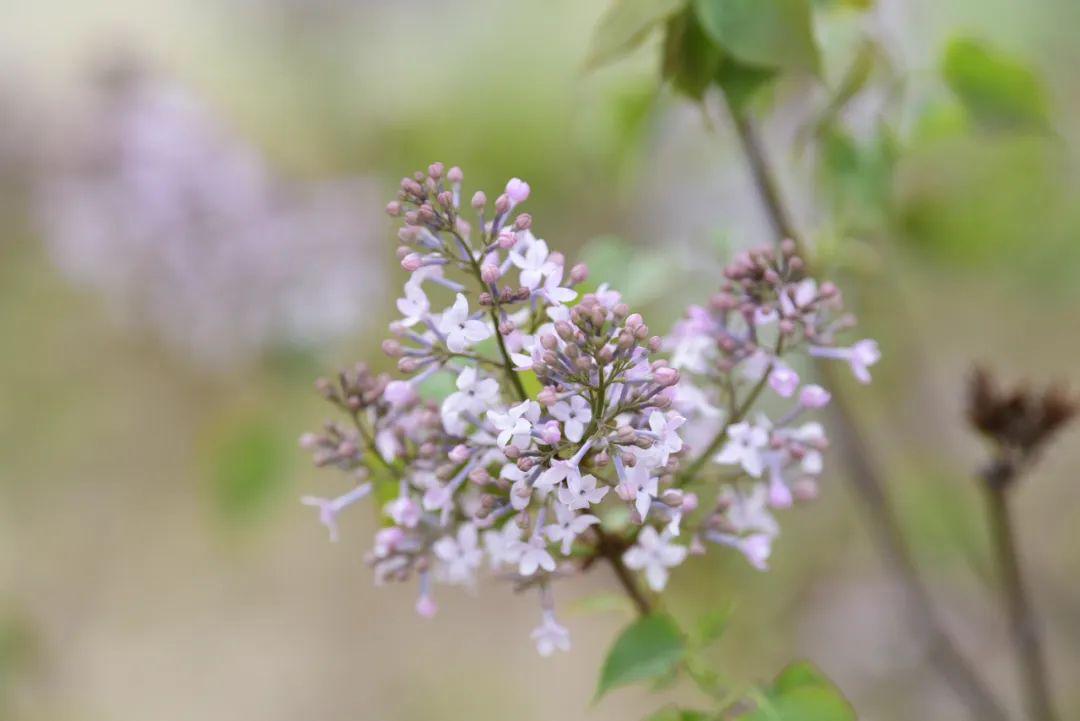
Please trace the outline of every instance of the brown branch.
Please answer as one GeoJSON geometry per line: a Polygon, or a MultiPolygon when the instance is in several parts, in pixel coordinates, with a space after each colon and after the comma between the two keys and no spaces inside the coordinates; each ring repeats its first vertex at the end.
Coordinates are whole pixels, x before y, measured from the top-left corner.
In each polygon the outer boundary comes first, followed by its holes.
{"type": "Polygon", "coordinates": [[[639,586],[634,575],[622,560],[622,555],[627,546],[626,542],[607,534],[596,525],[595,529],[598,540],[596,550],[596,556],[605,560],[610,564],[618,580],[641,616],[648,616],[652,611],[652,603],[639,586]]]}
{"type": "Polygon", "coordinates": [[[994,464],[984,475],[984,486],[986,490],[990,528],[1001,576],[1001,589],[1022,678],[1026,703],[1032,721],[1054,721],[1057,717],[1052,704],[1047,671],[1037,620],[1024,583],[1013,525],[1008,502],[1008,494],[1016,473],[1016,467],[1007,461],[994,464]]]}

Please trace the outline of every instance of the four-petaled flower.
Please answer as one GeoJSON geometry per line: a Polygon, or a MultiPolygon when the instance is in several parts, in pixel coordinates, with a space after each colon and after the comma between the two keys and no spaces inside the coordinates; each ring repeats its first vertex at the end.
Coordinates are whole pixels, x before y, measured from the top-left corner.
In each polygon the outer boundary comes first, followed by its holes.
{"type": "Polygon", "coordinates": [[[531,234],[526,232],[525,236],[510,253],[509,257],[512,263],[521,270],[520,281],[522,286],[534,291],[540,284],[543,277],[554,271],[559,266],[548,260],[549,251],[545,240],[533,238],[531,234]],[[524,252],[518,249],[523,246],[524,252]]]}
{"type": "Polygon", "coordinates": [[[662,411],[655,410],[649,416],[649,428],[656,436],[656,440],[650,451],[657,455],[658,465],[663,465],[668,462],[670,454],[679,452],[682,448],[682,440],[676,430],[684,424],[685,418],[677,413],[672,412],[666,415],[662,411]]]}
{"type": "Polygon", "coordinates": [[[653,590],[659,592],[665,587],[669,573],[668,569],[683,563],[689,551],[686,547],[672,543],[669,531],[658,533],[654,527],[646,525],[638,535],[637,542],[623,554],[623,560],[626,566],[634,570],[644,570],[648,585],[653,590]]]}
{"type": "Polygon", "coordinates": [[[600,502],[610,489],[607,485],[597,488],[597,479],[592,475],[571,474],[566,478],[567,487],[558,489],[558,500],[572,510],[588,509],[592,504],[600,502]]]}
{"type": "Polygon", "coordinates": [[[447,348],[453,353],[461,353],[467,350],[473,344],[484,340],[491,336],[491,329],[486,322],[469,317],[468,302],[463,294],[457,293],[455,302],[452,307],[443,312],[437,325],[438,331],[446,337],[447,348]]]}
{"type": "Polygon", "coordinates": [[[556,543],[561,543],[561,552],[565,555],[569,555],[573,543],[577,536],[584,532],[587,528],[600,522],[596,516],[589,514],[575,514],[570,508],[560,505],[555,506],[557,523],[546,526],[544,532],[550,541],[556,543]]]}
{"type": "Polygon", "coordinates": [[[512,517],[499,529],[493,529],[484,532],[483,537],[484,545],[489,557],[492,570],[497,569],[504,564],[516,565],[520,559],[522,548],[521,536],[522,530],[516,521],[512,517]]]}
{"type": "Polygon", "coordinates": [[[527,446],[532,428],[532,424],[539,419],[539,405],[534,401],[527,400],[511,408],[505,413],[492,410],[487,412],[487,418],[498,432],[497,439],[498,446],[506,446],[512,442],[521,447],[527,446]]]}
{"type": "Polygon", "coordinates": [[[460,525],[456,536],[444,536],[434,543],[432,549],[436,557],[443,563],[442,570],[446,582],[453,584],[466,584],[472,582],[474,572],[483,562],[483,553],[478,544],[478,532],[476,526],[470,523],[460,525]]]}
{"type": "Polygon", "coordinates": [[[532,576],[539,568],[551,573],[557,567],[554,559],[547,549],[543,536],[538,533],[532,536],[527,542],[522,542],[519,546],[521,554],[519,560],[519,573],[523,576],[532,576]]]}
{"type": "Polygon", "coordinates": [[[579,395],[574,395],[569,399],[569,403],[565,401],[556,402],[550,409],[550,414],[558,420],[563,422],[565,435],[567,439],[576,443],[580,441],[586,427],[592,421],[592,408],[586,399],[579,395]]]}
{"type": "Polygon", "coordinates": [[[539,654],[544,657],[549,657],[557,650],[570,651],[570,639],[568,630],[557,622],[554,613],[545,609],[541,625],[534,629],[531,634],[539,654]]]}
{"type": "Polygon", "coordinates": [[[430,303],[420,283],[411,281],[404,285],[405,297],[397,300],[397,307],[404,317],[401,322],[405,327],[410,327],[421,321],[428,313],[430,309],[430,303]]]}
{"type": "Polygon", "coordinates": [[[763,470],[764,463],[761,452],[768,444],[769,436],[768,430],[764,427],[746,422],[731,424],[727,432],[729,439],[714,459],[718,464],[739,464],[750,475],[756,478],[760,476],[763,470]]]}
{"type": "Polygon", "coordinates": [[[301,498],[301,504],[318,507],[320,522],[328,528],[331,542],[338,541],[338,530],[336,522],[337,515],[341,510],[355,502],[360,500],[367,496],[372,490],[372,483],[364,483],[344,494],[332,499],[328,499],[312,496],[305,496],[301,498]]]}

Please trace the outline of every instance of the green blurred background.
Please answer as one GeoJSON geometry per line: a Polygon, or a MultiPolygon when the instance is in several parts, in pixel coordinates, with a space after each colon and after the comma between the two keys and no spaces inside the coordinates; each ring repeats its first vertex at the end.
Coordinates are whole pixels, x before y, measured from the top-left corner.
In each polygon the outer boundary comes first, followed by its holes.
{"type": "MultiPolygon", "coordinates": [[[[162,0],[150,2],[5,1],[0,36],[0,594],[0,719],[633,719],[691,687],[654,698],[632,689],[588,706],[602,654],[626,615],[595,600],[613,588],[601,571],[561,595],[575,650],[552,661],[538,658],[527,638],[535,607],[491,581],[477,597],[446,591],[433,623],[414,618],[411,589],[374,587],[361,559],[376,519],[362,512],[345,517],[342,542],[334,546],[297,498],[332,481],[310,467],[294,440],[326,415],[310,383],[316,375],[362,357],[388,368],[377,349],[403,274],[393,262],[393,233],[379,211],[401,175],[437,159],[464,167],[467,187],[495,191],[512,175],[532,183],[531,209],[540,236],[625,290],[655,328],[669,327],[687,301],[706,297],[729,250],[771,237],[727,121],[716,102],[704,114],[658,86],[656,42],[611,68],[583,72],[589,39],[606,0],[313,0],[162,0]],[[108,238],[83,238],[90,224],[55,187],[74,177],[92,189],[125,140],[114,102],[116,71],[183,90],[222,136],[252,152],[275,185],[271,212],[291,229],[224,262],[215,253],[245,216],[181,228],[168,242],[189,248],[186,280],[165,276],[171,256],[107,232],[144,212],[134,200],[95,217],[108,238]],[[345,313],[316,293],[289,307],[295,285],[316,285],[338,267],[356,307],[345,313]],[[328,229],[310,189],[345,181],[348,227],[328,229]],[[265,318],[295,311],[329,329],[312,339],[265,318]],[[310,243],[330,236],[315,264],[310,243]]],[[[825,68],[821,81],[782,84],[761,105],[769,150],[799,220],[886,356],[859,407],[919,559],[960,643],[1013,706],[1014,674],[995,597],[980,498],[971,476],[982,454],[962,422],[963,382],[973,361],[987,361],[1008,376],[1080,381],[1080,120],[1080,7],[1072,0],[882,0],[865,12],[840,3],[814,3],[825,68]],[[856,100],[823,117],[866,35],[876,39],[881,57],[856,100]]],[[[671,605],[678,615],[729,602],[737,609],[717,660],[736,680],[764,679],[792,657],[811,657],[848,693],[864,720],[964,718],[962,710],[913,648],[892,588],[835,458],[820,502],[786,514],[771,573],[760,575],[731,553],[696,559],[673,576],[671,605]]],[[[1080,713],[1080,505],[1076,431],[1064,436],[1017,495],[1022,543],[1065,716],[1080,713]]],[[[193,184],[220,171],[214,149],[185,172],[193,184]]],[[[186,136],[164,134],[164,158],[186,136]]]]}

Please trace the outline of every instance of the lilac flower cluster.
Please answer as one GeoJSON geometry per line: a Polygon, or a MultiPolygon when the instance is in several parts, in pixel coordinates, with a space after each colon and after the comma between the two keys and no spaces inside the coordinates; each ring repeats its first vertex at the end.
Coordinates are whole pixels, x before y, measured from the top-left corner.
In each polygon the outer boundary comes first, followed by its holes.
{"type": "Polygon", "coordinates": [[[770,510],[788,508],[797,500],[810,500],[817,496],[817,480],[823,469],[823,453],[828,444],[823,426],[805,415],[830,403],[831,393],[817,384],[804,384],[788,360],[795,355],[847,361],[859,382],[870,382],[869,368],[881,357],[876,342],[866,338],[847,348],[836,345],[836,336],[854,325],[853,317],[843,313],[842,295],[833,283],[819,284],[805,274],[805,264],[792,241],[784,241],[778,251],[767,247],[739,254],[724,271],[725,283],[705,307],[692,306],[665,342],[673,366],[685,374],[677,390],[677,406],[691,421],[697,433],[713,438],[704,451],[682,477],[691,482],[708,460],[730,469],[712,515],[701,521],[700,539],[735,547],[756,567],[764,570],[779,527],[770,510]],[[759,408],[766,387],[787,407],[772,420],[759,408]]]}
{"type": "Polygon", "coordinates": [[[364,179],[298,183],[278,176],[260,153],[230,131],[186,88],[135,70],[122,74],[101,93],[102,108],[85,119],[63,167],[42,182],[39,204],[45,238],[57,265],[75,281],[101,292],[121,321],[160,334],[168,347],[215,371],[243,364],[269,348],[315,345],[352,333],[365,318],[364,305],[380,295],[380,276],[369,260],[374,234],[359,234],[381,210],[375,183],[364,179]]]}
{"type": "MultiPolygon", "coordinates": [[[[588,270],[581,264],[567,270],[565,258],[533,234],[531,216],[515,212],[531,193],[527,183],[513,178],[493,203],[481,191],[471,196],[472,221],[462,216],[462,171],[437,164],[404,180],[387,213],[402,220],[398,258],[409,276],[384,351],[398,362],[399,380],[361,366],[319,383],[320,392],[348,416],[349,425],[333,423],[301,440],[320,466],[335,466],[354,475],[355,486],[337,498],[306,497],[336,539],[338,512],[369,494],[381,498],[383,523],[366,558],[379,582],[418,580],[417,612],[426,617],[436,613],[433,583],[472,586],[484,567],[522,587],[538,590],[543,617],[532,636],[541,655],[569,648],[569,634],[554,615],[553,582],[604,562],[611,563],[639,608],[648,605],[631,572],[640,571],[652,592],[663,590],[671,570],[708,541],[735,546],[761,567],[778,529],[767,508],[789,504],[792,493],[807,496],[802,477],[789,483],[788,477],[819,474],[825,438],[818,424],[796,425],[804,410],[825,405],[829,394],[816,386],[803,386],[795,408],[774,423],[743,420],[765,383],[787,398],[798,390],[799,376],[780,360],[783,353],[810,342],[821,354],[844,355],[831,341],[848,320],[829,320],[840,299],[835,289],[799,279],[801,261],[792,252],[747,254],[728,270],[728,283],[707,309],[695,308],[666,343],[673,359],[659,358],[666,344],[605,284],[585,293],[588,270]],[[705,513],[697,513],[705,462],[714,458],[755,479],[768,472],[770,481],[749,491],[713,483],[716,505],[705,513]],[[717,435],[704,454],[691,458],[683,437],[687,417],[700,417],[717,435]],[[452,376],[455,390],[439,400],[424,400],[438,373],[452,376]],[[749,382],[755,387],[741,402],[734,396],[749,382]],[[698,386],[682,380],[681,368],[694,376],[698,386]]],[[[862,368],[873,363],[863,351],[862,368]]]]}

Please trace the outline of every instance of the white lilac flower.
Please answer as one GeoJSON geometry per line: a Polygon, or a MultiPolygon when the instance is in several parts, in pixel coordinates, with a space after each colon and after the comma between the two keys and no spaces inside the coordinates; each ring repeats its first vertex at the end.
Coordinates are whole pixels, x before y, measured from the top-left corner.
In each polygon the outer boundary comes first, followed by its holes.
{"type": "Polygon", "coordinates": [[[397,299],[396,305],[403,317],[401,323],[406,327],[411,327],[422,321],[430,310],[430,303],[420,284],[415,278],[404,285],[405,297],[397,299]]]}
{"type": "Polygon", "coordinates": [[[663,465],[667,463],[671,454],[679,452],[682,448],[682,440],[676,431],[685,423],[685,418],[675,412],[666,414],[656,409],[649,416],[649,427],[656,436],[656,440],[651,450],[658,455],[658,465],[663,465]]]}
{"type": "Polygon", "coordinates": [[[532,631],[531,636],[536,645],[538,653],[544,657],[549,657],[557,650],[566,652],[570,650],[570,639],[568,630],[559,624],[552,611],[545,611],[540,625],[532,631]]]}
{"type": "Polygon", "coordinates": [[[445,536],[436,541],[432,548],[435,555],[442,563],[441,569],[446,582],[453,584],[468,584],[473,582],[475,572],[480,566],[483,560],[483,553],[478,544],[478,530],[472,523],[465,523],[459,527],[456,536],[445,536]]]}
{"type": "Polygon", "coordinates": [[[457,392],[453,393],[446,398],[442,405],[442,412],[444,416],[460,417],[464,413],[468,413],[478,417],[483,415],[485,411],[498,401],[500,390],[498,381],[491,377],[482,378],[476,368],[468,366],[459,373],[456,382],[457,392]]]}
{"type": "Polygon", "coordinates": [[[768,510],[768,490],[765,484],[756,484],[750,493],[744,494],[726,486],[721,493],[720,499],[726,508],[724,519],[729,532],[714,532],[707,534],[709,540],[733,547],[740,551],[754,567],[760,570],[766,570],[773,540],[779,535],[779,526],[775,518],[768,510]]]}
{"type": "Polygon", "coordinates": [[[510,254],[510,261],[521,270],[520,281],[522,286],[534,291],[540,284],[543,277],[555,271],[558,266],[548,260],[549,253],[547,243],[541,239],[532,238],[529,233],[510,254]],[[518,249],[524,245],[524,252],[518,249]]]}
{"type": "Polygon", "coordinates": [[[563,423],[565,436],[570,440],[576,442],[580,441],[586,427],[592,420],[592,410],[588,401],[580,395],[574,395],[568,401],[561,401],[554,404],[549,411],[552,416],[563,423]]]}
{"type": "Polygon", "coordinates": [[[555,266],[547,275],[539,292],[551,303],[555,305],[559,305],[571,302],[577,297],[578,293],[570,288],[562,287],[561,285],[563,278],[563,266],[555,266]]]}
{"type": "Polygon", "coordinates": [[[512,442],[519,447],[526,447],[529,443],[533,424],[539,417],[539,407],[535,401],[527,400],[511,408],[505,413],[492,410],[487,412],[487,418],[494,428],[498,431],[497,442],[499,446],[507,446],[512,442]]]}
{"type": "Polygon", "coordinates": [[[467,299],[459,292],[452,307],[443,312],[437,325],[438,331],[445,336],[447,348],[454,353],[461,353],[469,349],[473,344],[483,341],[491,336],[491,330],[487,322],[470,318],[467,299]]]}
{"type": "Polygon", "coordinates": [[[312,496],[303,496],[300,501],[305,505],[318,507],[320,522],[328,528],[331,541],[336,542],[338,538],[338,530],[336,522],[337,514],[343,509],[367,496],[372,490],[372,483],[364,483],[344,494],[332,499],[328,499],[312,496]]]}
{"type": "Polygon", "coordinates": [[[653,500],[658,494],[658,480],[653,474],[653,470],[644,460],[639,458],[638,462],[632,467],[625,469],[622,475],[622,479],[617,490],[620,497],[624,500],[633,502],[638,513],[643,521],[647,516],[653,500]]]}
{"type": "Polygon", "coordinates": [[[728,440],[714,459],[715,463],[740,465],[750,475],[756,478],[760,476],[763,470],[764,464],[762,457],[762,450],[768,445],[769,433],[764,427],[745,422],[730,424],[727,430],[728,440]]]}
{"type": "Polygon", "coordinates": [[[564,482],[569,482],[570,479],[581,477],[577,464],[572,458],[568,460],[556,460],[552,461],[549,468],[541,473],[535,482],[534,487],[545,492],[546,492],[564,482]]]}
{"type": "Polygon", "coordinates": [[[522,548],[521,536],[522,530],[515,519],[511,518],[499,529],[493,529],[484,532],[483,537],[484,546],[489,558],[491,568],[495,570],[505,565],[516,566],[520,560],[522,548]]]}
{"type": "Polygon", "coordinates": [[[592,475],[573,474],[568,476],[566,488],[558,488],[558,501],[572,510],[587,510],[592,504],[599,503],[610,490],[610,486],[597,487],[597,478],[592,475]]]}
{"type": "Polygon", "coordinates": [[[560,549],[563,555],[569,555],[575,539],[591,526],[601,523],[598,517],[590,514],[575,514],[571,508],[561,505],[556,505],[555,510],[557,522],[544,527],[544,532],[551,543],[561,543],[560,549]]]}
{"type": "Polygon", "coordinates": [[[539,569],[549,572],[555,571],[556,563],[548,550],[544,538],[539,534],[535,534],[526,542],[520,543],[519,573],[523,576],[532,576],[539,569]]]}
{"type": "Polygon", "coordinates": [[[686,558],[688,551],[687,547],[671,543],[669,532],[658,533],[653,526],[645,526],[639,534],[636,543],[624,553],[623,560],[626,566],[634,570],[644,571],[648,585],[654,591],[662,591],[668,581],[669,568],[680,565],[686,558]]]}

